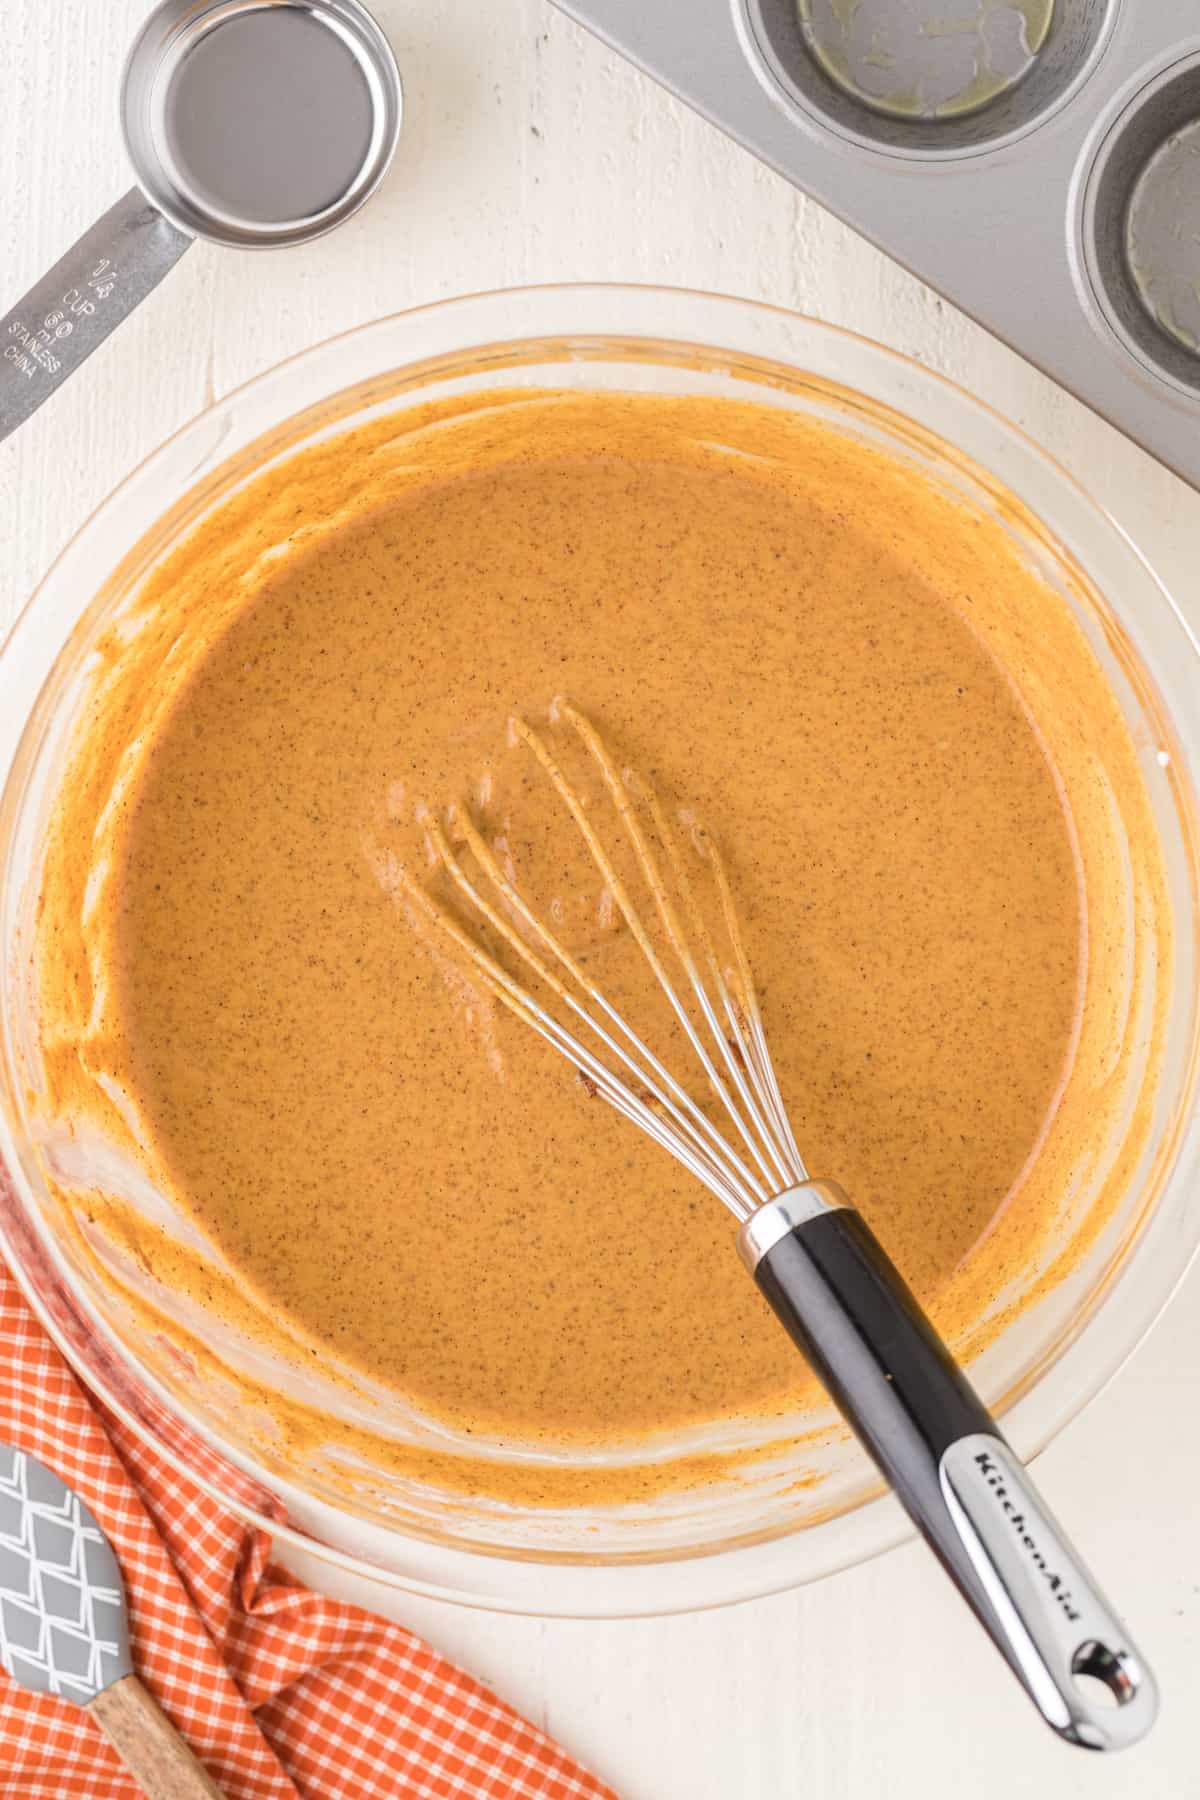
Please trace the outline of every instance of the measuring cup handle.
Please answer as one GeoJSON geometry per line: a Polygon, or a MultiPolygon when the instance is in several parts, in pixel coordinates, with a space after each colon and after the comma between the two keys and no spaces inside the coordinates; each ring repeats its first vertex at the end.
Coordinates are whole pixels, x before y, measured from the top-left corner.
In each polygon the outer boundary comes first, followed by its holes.
{"type": "Polygon", "coordinates": [[[172,268],[194,239],[173,226],[136,186],[103,215],[0,322],[0,441],[23,423],[88,357],[172,268]]]}

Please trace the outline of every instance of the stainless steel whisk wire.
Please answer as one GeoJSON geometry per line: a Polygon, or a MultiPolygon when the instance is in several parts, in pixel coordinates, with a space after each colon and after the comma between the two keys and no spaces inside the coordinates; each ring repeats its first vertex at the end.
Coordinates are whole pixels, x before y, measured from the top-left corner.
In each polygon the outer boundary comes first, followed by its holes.
{"type": "Polygon", "coordinates": [[[519,717],[510,722],[511,735],[531,752],[561,799],[632,936],[639,946],[742,1148],[721,1133],[530,904],[464,808],[453,811],[453,823],[492,889],[510,909],[507,916],[468,874],[436,815],[424,808],[421,819],[433,858],[473,913],[485,921],[625,1072],[620,1074],[546,1007],[410,876],[404,883],[425,914],[456,942],[496,997],[585,1074],[598,1093],[680,1161],[740,1220],[808,1177],[780,1095],[723,858],[700,822],[688,821],[693,847],[712,874],[732,964],[727,976],[698,904],[680,846],[653,785],[630,769],[620,770],[597,730],[567,700],[555,703],[554,720],[571,726],[598,771],[653,900],[659,923],[700,1016],[697,1024],[587,811],[584,801],[541,734],[519,717]],[[668,875],[653,851],[633,801],[636,793],[646,805],[706,967],[707,982],[684,929],[668,875]],[[529,935],[514,928],[514,915],[529,935]]]}

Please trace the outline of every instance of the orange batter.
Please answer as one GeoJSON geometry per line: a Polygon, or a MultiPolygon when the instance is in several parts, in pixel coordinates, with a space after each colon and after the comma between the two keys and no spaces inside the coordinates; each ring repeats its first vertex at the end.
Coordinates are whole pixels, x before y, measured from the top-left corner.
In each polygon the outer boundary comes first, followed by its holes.
{"type": "MultiPolygon", "coordinates": [[[[733,1254],[732,1221],[684,1171],[612,1113],[400,908],[380,870],[419,857],[418,803],[468,797],[485,832],[549,871],[561,918],[636,1015],[650,980],[591,877],[546,863],[569,832],[505,745],[505,719],[567,693],[674,798],[695,803],[726,850],[783,1093],[810,1169],[846,1186],[951,1338],[961,1341],[1055,1204],[1055,1169],[1033,1161],[1071,1060],[1083,989],[1080,870],[1060,779],[1002,654],[1003,631],[1019,649],[1038,586],[993,526],[873,450],[768,410],[707,401],[517,394],[427,412],[414,432],[378,423],[280,465],[219,511],[147,585],[135,640],[114,638],[84,757],[60,805],[43,921],[43,980],[59,1024],[43,1044],[53,1107],[98,1113],[220,1253],[239,1293],[318,1357],[399,1391],[432,1416],[517,1440],[601,1440],[793,1405],[803,1385],[794,1355],[733,1254]]],[[[1101,686],[1064,620],[1061,680],[1101,686]]],[[[161,1234],[129,1222],[148,1262],[169,1255],[161,1234]]],[[[181,1253],[176,1280],[209,1281],[181,1253]]]]}

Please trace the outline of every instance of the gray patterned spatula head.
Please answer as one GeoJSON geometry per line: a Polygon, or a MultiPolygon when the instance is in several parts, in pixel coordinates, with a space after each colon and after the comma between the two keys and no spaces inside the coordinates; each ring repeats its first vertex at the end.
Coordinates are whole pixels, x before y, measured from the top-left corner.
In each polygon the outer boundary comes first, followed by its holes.
{"type": "Polygon", "coordinates": [[[220,1789],[133,1669],[123,1582],[117,1558],[91,1511],[57,1474],[15,1446],[0,1443],[0,1664],[23,1689],[69,1701],[86,1710],[149,1800],[222,1800],[220,1789]]]}
{"type": "Polygon", "coordinates": [[[12,1445],[0,1445],[0,1662],[17,1683],[34,1692],[58,1696],[86,1706],[108,1687],[133,1672],[123,1583],[115,1555],[89,1508],[54,1472],[12,1445]]]}

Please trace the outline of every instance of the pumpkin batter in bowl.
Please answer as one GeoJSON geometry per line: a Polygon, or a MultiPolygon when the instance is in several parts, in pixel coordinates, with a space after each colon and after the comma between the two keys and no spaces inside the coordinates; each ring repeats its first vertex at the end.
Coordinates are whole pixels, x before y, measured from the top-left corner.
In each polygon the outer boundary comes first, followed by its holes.
{"type": "MultiPolygon", "coordinates": [[[[262,1431],[294,1456],[378,1454],[410,1481],[532,1507],[627,1503],[726,1474],[821,1422],[821,1401],[742,1271],[721,1209],[452,966],[397,902],[391,867],[420,853],[414,813],[424,799],[463,794],[514,856],[544,858],[561,821],[532,807],[505,741],[506,718],[568,691],[674,797],[697,805],[726,848],[785,1098],[810,1165],[848,1186],[961,1357],[972,1357],[1070,1266],[1105,1218],[1142,1146],[1136,1117],[1100,1174],[1085,1167],[1110,1111],[1130,1111],[1121,1035],[1153,1035],[1162,1001],[1136,940],[1144,926],[1169,956],[1157,845],[1133,745],[1095,657],[1065,603],[994,519],[865,441],[773,408],[723,400],[495,389],[386,417],[282,460],[222,503],[154,572],[106,638],[52,814],[37,931],[42,1116],[110,1154],[103,1181],[80,1181],[60,1149],[48,1161],[62,1227],[102,1254],[144,1330],[262,1415],[262,1431]],[[1089,1215],[1063,1250],[1062,1212],[1087,1174],[1089,1215]],[[198,1321],[222,1318],[240,1353],[221,1365],[198,1321]],[[723,1451],[686,1454],[717,1423],[733,1426],[723,1451]],[[1134,918],[1104,906],[1134,869],[1134,918]]],[[[573,937],[638,1014],[637,968],[596,887],[568,869],[555,892],[573,937]]]]}

